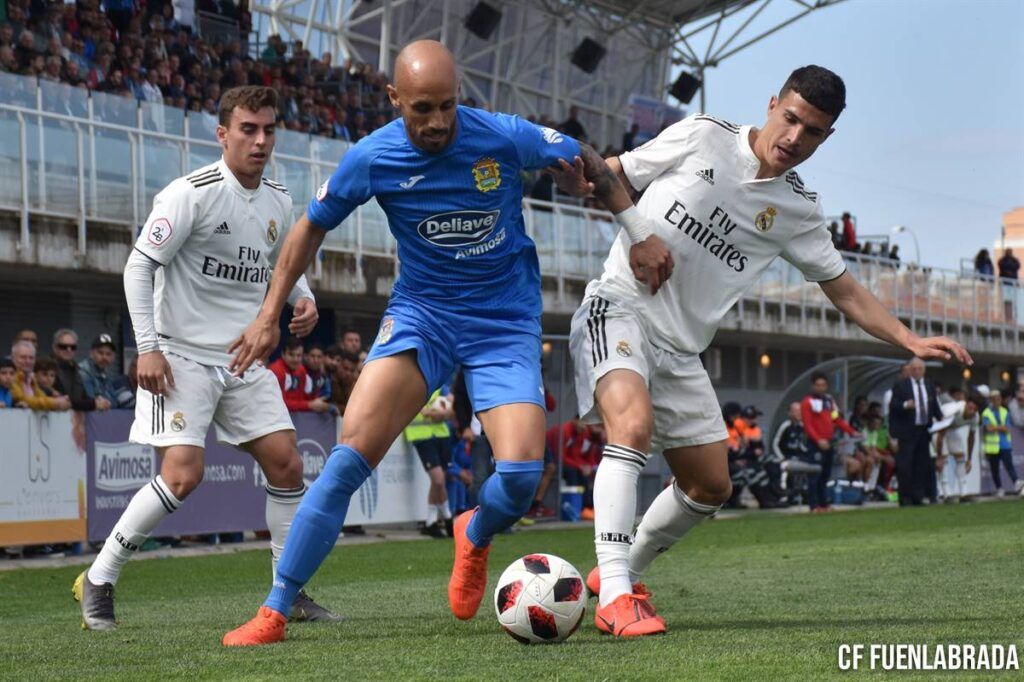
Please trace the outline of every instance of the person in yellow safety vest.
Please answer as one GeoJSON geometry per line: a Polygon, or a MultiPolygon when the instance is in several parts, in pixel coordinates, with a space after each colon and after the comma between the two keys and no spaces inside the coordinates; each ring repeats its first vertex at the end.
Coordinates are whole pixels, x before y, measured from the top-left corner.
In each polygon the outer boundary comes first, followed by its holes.
{"type": "Polygon", "coordinates": [[[998,390],[991,390],[989,397],[989,406],[982,413],[982,422],[985,435],[984,440],[984,450],[989,462],[991,473],[997,496],[1002,497],[1005,493],[1002,486],[999,466],[1001,462],[1006,470],[1017,494],[1024,494],[1024,480],[1019,480],[1013,462],[1012,443],[1009,425],[1009,411],[1003,404],[1003,394],[998,390]]]}
{"type": "Polygon", "coordinates": [[[427,499],[428,508],[422,533],[435,538],[452,537],[452,515],[448,505],[445,483],[446,472],[450,458],[451,434],[447,420],[454,418],[453,400],[446,387],[434,392],[418,415],[404,430],[405,439],[413,445],[430,479],[430,486],[427,499]]]}

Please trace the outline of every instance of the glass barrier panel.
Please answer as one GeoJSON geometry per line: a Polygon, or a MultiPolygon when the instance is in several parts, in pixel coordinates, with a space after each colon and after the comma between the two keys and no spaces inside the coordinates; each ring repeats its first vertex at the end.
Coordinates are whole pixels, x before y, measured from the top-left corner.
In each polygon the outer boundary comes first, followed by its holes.
{"type": "Polygon", "coordinates": [[[143,129],[180,136],[184,134],[184,126],[185,114],[184,110],[178,108],[165,106],[165,104],[142,101],[141,104],[143,129]]]}
{"type": "Polygon", "coordinates": [[[305,159],[309,158],[311,154],[310,136],[306,133],[302,133],[279,128],[276,133],[275,150],[276,154],[285,154],[298,157],[305,159]]]}
{"type": "MultiPolygon", "coordinates": [[[[94,135],[86,144],[85,159],[87,166],[85,170],[87,185],[86,198],[88,213],[91,217],[122,222],[131,222],[133,218],[131,174],[131,148],[128,133],[96,127],[94,135]]],[[[145,210],[140,212],[140,221],[145,219],[145,210]]]]}
{"type": "Polygon", "coordinates": [[[41,79],[39,84],[41,97],[42,110],[66,116],[70,116],[78,118],[88,118],[88,112],[89,90],[83,87],[75,87],[65,84],[41,79]]]}
{"type": "MultiPolygon", "coordinates": [[[[79,213],[78,170],[78,139],[76,124],[67,121],[43,118],[43,178],[45,185],[43,209],[54,213],[75,214],[79,213]]],[[[83,147],[85,142],[83,134],[83,147]]]]}
{"type": "MultiPolygon", "coordinates": [[[[21,205],[21,185],[22,169],[20,147],[20,127],[16,114],[7,110],[0,109],[0,205],[19,209],[21,205]]],[[[4,74],[0,73],[0,88],[2,88],[4,74]]]]}
{"type": "Polygon", "coordinates": [[[93,113],[95,120],[133,128],[137,126],[138,103],[130,94],[122,95],[115,95],[93,91],[92,95],[93,103],[93,113]]]}
{"type": "Polygon", "coordinates": [[[558,270],[556,243],[556,236],[555,215],[550,207],[535,204],[532,208],[533,222],[533,239],[535,243],[539,260],[541,272],[547,275],[557,274],[558,270]]]}
{"type": "Polygon", "coordinates": [[[142,136],[141,149],[142,156],[139,168],[143,179],[142,188],[143,195],[142,199],[141,212],[148,214],[155,196],[174,180],[187,172],[181,168],[181,148],[179,143],[168,140],[146,136],[142,136]]]}
{"type": "Polygon", "coordinates": [[[36,109],[37,85],[37,79],[33,77],[27,77],[4,72],[0,72],[0,104],[7,104],[32,109],[36,109]]]}
{"type": "MultiPolygon", "coordinates": [[[[187,111],[188,125],[188,137],[191,139],[214,142],[216,141],[217,118],[211,114],[205,112],[187,111]]],[[[217,157],[221,155],[218,152],[217,157]]]]}
{"type": "Polygon", "coordinates": [[[329,166],[332,172],[347,151],[350,145],[346,142],[330,138],[319,136],[314,136],[310,138],[310,157],[315,162],[329,166]]]}

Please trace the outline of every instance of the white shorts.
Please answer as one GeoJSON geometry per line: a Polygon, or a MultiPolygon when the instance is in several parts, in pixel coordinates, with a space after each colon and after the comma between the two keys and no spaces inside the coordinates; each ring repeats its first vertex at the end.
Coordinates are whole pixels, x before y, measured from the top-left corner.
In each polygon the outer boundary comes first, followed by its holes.
{"type": "Polygon", "coordinates": [[[255,365],[249,368],[242,377],[234,377],[226,368],[203,365],[178,355],[164,352],[171,369],[175,385],[165,396],[158,396],[142,388],[138,388],[134,420],[129,437],[132,442],[161,447],[176,445],[204,446],[210,423],[216,424],[217,440],[235,446],[277,431],[294,429],[275,375],[265,367],[255,365]]]}
{"type": "Polygon", "coordinates": [[[715,391],[698,355],[675,353],[653,346],[649,341],[643,325],[634,312],[599,297],[587,297],[572,318],[570,336],[570,348],[575,367],[575,382],[580,418],[586,423],[596,423],[602,421],[593,397],[598,380],[612,369],[630,369],[644,378],[651,396],[654,419],[652,442],[652,452],[716,442],[727,439],[727,433],[715,391]]]}

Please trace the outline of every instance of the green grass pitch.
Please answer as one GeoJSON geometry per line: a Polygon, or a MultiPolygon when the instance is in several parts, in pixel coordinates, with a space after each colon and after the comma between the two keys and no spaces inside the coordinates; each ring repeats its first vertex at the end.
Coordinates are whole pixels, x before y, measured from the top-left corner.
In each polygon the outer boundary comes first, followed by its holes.
{"type": "MultiPolygon", "coordinates": [[[[664,637],[619,641],[597,634],[591,601],[581,630],[563,645],[523,647],[502,632],[495,621],[490,594],[498,574],[517,556],[537,551],[561,554],[584,573],[595,563],[590,529],[531,531],[498,538],[492,553],[489,595],[473,622],[458,622],[449,614],[445,594],[452,549],[448,541],[393,542],[336,548],[309,587],[316,599],[349,615],[343,625],[291,625],[288,642],[260,649],[226,650],[218,643],[223,633],[253,615],[269,584],[269,558],[264,551],[132,562],[118,585],[119,630],[110,634],[81,631],[78,610],[69,593],[79,567],[0,571],[0,679],[308,678],[361,679],[659,680],[816,679],[861,673],[839,673],[836,648],[842,643],[996,643],[1024,647],[1024,502],[1015,499],[997,503],[798,516],[756,515],[707,523],[652,566],[647,581],[670,632],[664,637]]],[[[901,679],[935,678],[937,673],[901,673],[901,679]]],[[[972,673],[945,674],[968,680],[972,673]]]]}

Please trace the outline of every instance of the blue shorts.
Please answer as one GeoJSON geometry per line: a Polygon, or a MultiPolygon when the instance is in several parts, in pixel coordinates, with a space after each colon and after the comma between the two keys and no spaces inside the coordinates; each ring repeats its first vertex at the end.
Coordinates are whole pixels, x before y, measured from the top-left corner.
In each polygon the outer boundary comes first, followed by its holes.
{"type": "Polygon", "coordinates": [[[419,367],[428,386],[425,398],[451,379],[456,367],[462,367],[474,412],[479,412],[503,405],[517,403],[533,403],[545,410],[545,396],[541,374],[541,327],[539,319],[505,320],[473,316],[446,311],[401,299],[393,298],[384,314],[378,334],[365,362],[415,349],[419,367]]]}

